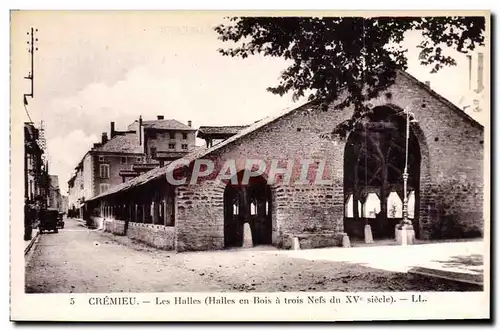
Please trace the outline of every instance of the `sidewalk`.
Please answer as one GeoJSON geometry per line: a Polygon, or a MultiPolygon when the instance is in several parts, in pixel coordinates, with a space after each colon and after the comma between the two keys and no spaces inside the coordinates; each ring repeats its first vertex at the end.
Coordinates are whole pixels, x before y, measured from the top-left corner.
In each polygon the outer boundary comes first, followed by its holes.
{"type": "Polygon", "coordinates": [[[34,229],[32,233],[32,237],[31,240],[24,240],[24,253],[25,255],[29,253],[29,252],[33,246],[36,240],[38,239],[39,233],[38,229],[34,229]]]}
{"type": "Polygon", "coordinates": [[[323,260],[353,263],[393,272],[412,273],[416,270],[424,270],[427,276],[441,277],[446,274],[448,278],[455,278],[457,281],[473,277],[482,281],[484,270],[484,255],[487,250],[487,245],[483,240],[476,241],[447,242],[402,246],[395,245],[391,246],[367,246],[347,248],[329,248],[310,250],[286,251],[279,251],[279,253],[290,257],[311,260],[323,260]]]}

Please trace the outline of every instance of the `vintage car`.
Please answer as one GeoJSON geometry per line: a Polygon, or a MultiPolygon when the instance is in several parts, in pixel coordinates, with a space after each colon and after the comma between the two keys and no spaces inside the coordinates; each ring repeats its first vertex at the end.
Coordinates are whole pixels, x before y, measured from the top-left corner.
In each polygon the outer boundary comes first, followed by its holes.
{"type": "Polygon", "coordinates": [[[40,215],[39,232],[42,233],[45,231],[52,231],[56,233],[58,233],[58,226],[57,228],[58,223],[59,211],[55,209],[49,209],[45,210],[41,210],[40,215]]]}
{"type": "Polygon", "coordinates": [[[57,227],[63,229],[65,224],[63,220],[64,213],[59,212],[58,216],[57,227]]]}

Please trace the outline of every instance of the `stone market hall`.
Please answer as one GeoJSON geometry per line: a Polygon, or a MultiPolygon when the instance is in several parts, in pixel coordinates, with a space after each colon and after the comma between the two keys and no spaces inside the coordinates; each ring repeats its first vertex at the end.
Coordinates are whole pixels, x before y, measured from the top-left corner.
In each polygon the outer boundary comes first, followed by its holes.
{"type": "Polygon", "coordinates": [[[271,245],[287,249],[298,239],[301,248],[341,246],[343,237],[347,234],[351,240],[363,240],[365,224],[371,225],[374,240],[394,239],[396,225],[402,221],[403,171],[408,150],[408,212],[417,240],[481,237],[484,231],[483,204],[483,127],[456,106],[407,73],[399,72],[395,82],[385,93],[369,102],[372,111],[346,139],[327,139],[322,136],[349,119],[353,113],[353,108],[324,111],[312,102],[275,116],[258,121],[216,144],[194,150],[181,160],[187,165],[175,169],[176,175],[189,179],[180,185],[168,180],[171,169],[166,165],[116,186],[86,202],[92,213],[88,215],[98,227],[118,235],[125,235],[161,249],[181,251],[222,249],[243,246],[244,224],[250,224],[253,245],[271,245]],[[278,174],[276,180],[269,178],[269,168],[246,184],[242,184],[241,177],[247,164],[242,159],[262,160],[266,163],[311,160],[311,166],[321,170],[322,180],[310,180],[300,183],[283,180],[283,173],[278,174]],[[235,160],[235,180],[221,181],[206,175],[191,186],[189,178],[194,162],[201,159],[211,159],[219,166],[229,160],[235,160]],[[406,131],[406,117],[400,115],[404,109],[410,109],[414,116],[407,138],[406,131]]]}

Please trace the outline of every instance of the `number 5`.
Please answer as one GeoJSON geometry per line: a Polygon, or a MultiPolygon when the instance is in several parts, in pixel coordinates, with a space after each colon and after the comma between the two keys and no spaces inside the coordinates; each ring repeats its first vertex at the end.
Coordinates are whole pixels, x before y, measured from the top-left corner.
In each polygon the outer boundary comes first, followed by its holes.
{"type": "Polygon", "coordinates": [[[75,302],[74,298],[70,298],[70,305],[74,305],[75,303],[75,302]]]}

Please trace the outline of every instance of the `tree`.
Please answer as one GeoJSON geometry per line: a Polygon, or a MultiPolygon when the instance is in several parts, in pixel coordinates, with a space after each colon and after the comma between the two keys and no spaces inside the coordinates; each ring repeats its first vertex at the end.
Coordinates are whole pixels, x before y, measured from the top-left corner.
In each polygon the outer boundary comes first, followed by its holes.
{"type": "Polygon", "coordinates": [[[456,65],[455,60],[444,52],[446,46],[464,54],[484,44],[485,17],[375,17],[371,18],[355,17],[233,17],[225,24],[215,27],[221,41],[234,42],[234,46],[219,50],[223,55],[244,58],[256,54],[283,58],[292,63],[282,72],[278,86],[267,88],[270,92],[280,95],[291,93],[295,101],[307,95],[308,100],[318,102],[325,110],[332,101],[339,99],[340,92],[346,90],[346,97],[337,104],[336,109],[354,105],[354,114],[351,120],[336,128],[333,132],[345,136],[368,111],[364,101],[377,96],[393,84],[398,70],[407,70],[406,50],[400,45],[407,31],[418,30],[422,32],[422,39],[419,45],[421,64],[430,67],[431,72],[436,72],[444,66],[456,65]]]}

